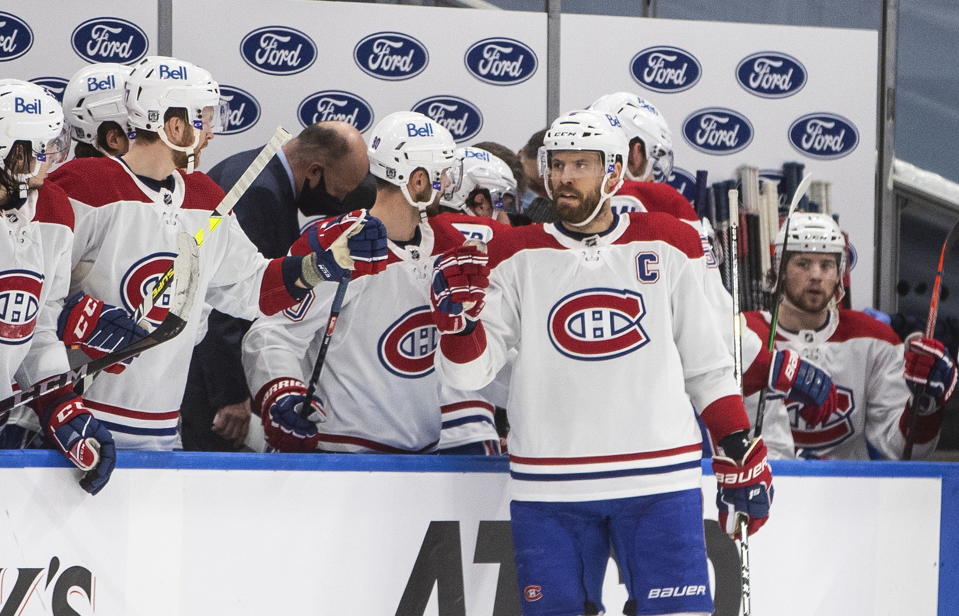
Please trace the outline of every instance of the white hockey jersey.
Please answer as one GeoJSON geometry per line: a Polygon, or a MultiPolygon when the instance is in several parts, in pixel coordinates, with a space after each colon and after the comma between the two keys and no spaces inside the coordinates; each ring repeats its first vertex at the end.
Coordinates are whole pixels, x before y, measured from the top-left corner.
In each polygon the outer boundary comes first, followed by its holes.
{"type": "MultiPolygon", "coordinates": [[[[481,224],[479,219],[456,215],[441,215],[419,225],[420,243],[400,246],[390,240],[387,268],[377,275],[357,275],[350,281],[317,387],[328,417],[320,427],[320,450],[348,452],[417,453],[433,451],[439,443],[444,422],[449,430],[446,446],[497,438],[490,404],[475,393],[440,390],[432,362],[439,337],[431,315],[428,295],[434,258],[446,250],[464,242],[463,232],[449,223],[459,220],[477,227],[476,232],[490,234],[492,224],[481,224]]],[[[254,323],[243,340],[243,361],[250,391],[255,393],[255,408],[259,409],[265,386],[278,378],[293,377],[307,383],[311,374],[337,285],[323,282],[299,305],[254,323]]]]}
{"type": "MultiPolygon", "coordinates": [[[[791,348],[826,371],[838,388],[839,408],[824,425],[810,427],[799,415],[799,404],[786,403],[786,413],[774,411],[764,417],[764,436],[772,450],[802,450],[803,455],[819,458],[865,460],[873,458],[901,460],[904,447],[905,408],[910,395],[903,376],[904,362],[903,344],[891,328],[858,311],[831,309],[824,325],[816,330],[788,331],[780,323],[777,328],[776,349],[791,348]]],[[[938,441],[940,417],[931,417],[920,425],[914,447],[914,458],[922,459],[932,452],[938,441]]],[[[768,312],[748,312],[746,316],[748,327],[765,340],[768,335],[770,318],[768,312]]],[[[758,399],[756,394],[747,399],[747,409],[751,417],[755,416],[758,399]]]]}
{"type": "Polygon", "coordinates": [[[511,428],[509,444],[513,499],[539,501],[581,501],[628,497],[696,488],[700,485],[701,436],[693,407],[712,414],[719,406],[723,435],[746,428],[747,421],[732,373],[733,362],[711,318],[703,318],[703,253],[699,237],[689,226],[661,213],[618,215],[608,232],[583,238],[569,233],[557,224],[521,227],[489,244],[492,268],[486,306],[480,316],[482,324],[469,336],[443,336],[436,360],[439,376],[450,386],[475,390],[490,383],[515,349],[508,405],[511,428]]]}
{"type": "MultiPolygon", "coordinates": [[[[206,226],[210,214],[225,193],[203,173],[173,173],[173,190],[154,190],[142,182],[120,160],[113,158],[86,158],[69,161],[49,177],[67,192],[76,217],[71,291],[81,290],[112,305],[122,306],[131,314],[172,262],[176,249],[176,235],[180,232],[192,233],[206,226]]],[[[269,261],[258,252],[232,216],[209,234],[200,250],[199,295],[185,328],[176,338],[139,355],[121,374],[101,374],[84,394],[87,406],[113,433],[119,449],[169,449],[174,448],[181,402],[189,364],[205,301],[222,312],[248,319],[276,311],[295,303],[283,286],[280,260],[269,261]]],[[[173,288],[169,289],[147,316],[157,324],[165,318],[173,288]]]]}

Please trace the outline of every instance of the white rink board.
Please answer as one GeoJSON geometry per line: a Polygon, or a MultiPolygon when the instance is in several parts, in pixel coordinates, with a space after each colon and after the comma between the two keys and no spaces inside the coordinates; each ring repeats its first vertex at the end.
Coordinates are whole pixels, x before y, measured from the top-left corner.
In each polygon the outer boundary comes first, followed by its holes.
{"type": "Polygon", "coordinates": [[[859,262],[852,273],[852,307],[859,309],[873,304],[876,137],[876,111],[878,35],[876,31],[718,22],[577,15],[562,15],[561,110],[585,106],[604,93],[627,90],[650,100],[663,112],[672,131],[676,166],[695,174],[696,169],[708,170],[710,183],[733,178],[736,167],[747,164],[764,169],[780,169],[783,162],[802,162],[814,180],[831,180],[833,212],[840,214],[840,222],[858,253],[859,262]],[[697,110],[716,107],[734,110],[747,118],[755,130],[751,143],[741,151],[723,156],[694,150],[683,137],[683,122],[697,110]],[[840,158],[825,160],[802,154],[788,140],[788,128],[803,115],[823,112],[833,113],[851,121],[858,130],[859,142],[855,149],[840,158]],[[804,87],[783,98],[765,98],[752,93],[738,83],[735,72],[740,61],[753,54],[772,51],[798,59],[808,75],[804,87]],[[665,92],[650,90],[631,76],[631,61],[641,50],[665,45],[694,56],[701,66],[701,75],[697,83],[682,91],[665,92]]]}
{"type": "MultiPolygon", "coordinates": [[[[466,616],[491,616],[499,565],[473,563],[480,521],[507,520],[506,473],[307,471],[153,469],[118,469],[104,492],[90,498],[73,483],[73,472],[63,468],[1,468],[4,501],[0,507],[0,605],[10,600],[18,568],[43,568],[36,591],[27,601],[21,616],[47,615],[56,583],[46,586],[46,571],[52,557],[60,559],[59,573],[70,566],[84,566],[94,577],[95,612],[83,592],[74,592],[69,601],[77,613],[136,616],[177,614],[183,616],[289,614],[394,615],[431,521],[459,523],[466,616]]],[[[781,616],[936,615],[938,586],[940,479],[786,476],[776,478],[776,499],[772,521],[751,541],[754,613],[781,616]]],[[[625,595],[609,575],[606,593],[608,613],[617,614],[625,595]]],[[[705,503],[715,502],[712,476],[704,478],[705,503]]],[[[435,589],[422,614],[438,615],[435,589]]]]}

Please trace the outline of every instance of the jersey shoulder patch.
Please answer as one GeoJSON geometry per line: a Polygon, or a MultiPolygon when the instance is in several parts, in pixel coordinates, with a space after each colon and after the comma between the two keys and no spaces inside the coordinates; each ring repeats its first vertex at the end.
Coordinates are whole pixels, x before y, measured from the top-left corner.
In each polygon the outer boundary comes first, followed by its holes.
{"type": "Polygon", "coordinates": [[[75,219],[73,210],[66,194],[57,184],[45,181],[38,191],[34,221],[43,223],[58,224],[73,230],[75,219]]]}
{"type": "Polygon", "coordinates": [[[93,158],[95,157],[74,159],[64,164],[49,175],[47,180],[55,183],[71,198],[89,206],[98,207],[120,201],[131,201],[150,202],[123,167],[123,163],[107,157],[93,158]]]}
{"type": "Polygon", "coordinates": [[[181,207],[185,209],[194,209],[210,211],[214,211],[226,194],[206,173],[198,172],[187,174],[182,170],[178,170],[184,182],[185,187],[183,203],[181,207]]]}
{"type": "Polygon", "coordinates": [[[839,342],[859,338],[870,338],[882,341],[894,346],[902,343],[900,338],[892,328],[860,311],[841,309],[839,313],[839,322],[835,331],[828,341],[833,342],[839,342]]]}
{"type": "Polygon", "coordinates": [[[673,187],[667,184],[654,182],[648,182],[626,181],[616,194],[618,196],[628,196],[639,200],[645,207],[648,212],[662,212],[687,221],[694,221],[699,220],[691,204],[673,187]]]}
{"type": "Polygon", "coordinates": [[[688,258],[696,259],[704,256],[703,247],[700,235],[688,224],[671,215],[660,212],[633,212],[628,214],[629,218],[629,226],[620,238],[616,240],[616,244],[647,241],[662,241],[674,247],[684,253],[688,258]]]}

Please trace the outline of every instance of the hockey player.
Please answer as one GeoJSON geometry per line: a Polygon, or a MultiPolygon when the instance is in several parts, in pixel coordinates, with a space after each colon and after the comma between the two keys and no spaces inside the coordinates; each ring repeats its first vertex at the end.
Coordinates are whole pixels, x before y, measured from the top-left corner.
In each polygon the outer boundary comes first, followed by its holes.
{"type": "Polygon", "coordinates": [[[456,176],[450,178],[451,185],[444,192],[440,200],[441,206],[483,218],[494,218],[503,224],[509,224],[509,220],[506,216],[506,203],[517,201],[517,184],[512,172],[505,162],[488,151],[474,147],[461,147],[456,149],[455,156],[462,163],[453,167],[456,176]]]}
{"type": "MultiPolygon", "coordinates": [[[[64,128],[61,106],[39,86],[22,81],[9,79],[0,81],[0,247],[0,399],[13,395],[12,382],[24,387],[69,369],[65,349],[57,336],[57,320],[69,286],[70,250],[73,239],[73,214],[65,194],[55,185],[44,181],[49,166],[66,158],[70,139],[64,128]]],[[[108,429],[90,415],[82,399],[68,387],[46,395],[33,405],[49,439],[69,461],[85,472],[80,485],[94,495],[107,483],[114,467],[114,441],[108,429]]],[[[28,410],[19,407],[9,425],[0,413],[0,447],[20,448],[31,431],[28,410]]]]}
{"type": "MultiPolygon", "coordinates": [[[[333,285],[318,287],[310,297],[294,309],[255,322],[243,341],[243,360],[255,408],[260,409],[268,442],[280,451],[310,451],[418,453],[435,451],[444,425],[487,424],[490,444],[472,442],[468,452],[495,453],[498,449],[491,405],[480,399],[440,397],[432,362],[437,338],[429,305],[429,283],[434,256],[465,242],[464,235],[441,217],[425,218],[425,210],[439,198],[449,169],[455,164],[453,139],[448,130],[424,115],[412,112],[397,112],[384,117],[369,134],[370,171],[377,179],[377,197],[370,213],[384,222],[389,240],[389,258],[385,272],[376,276],[355,275],[349,284],[316,391],[311,418],[303,420],[296,411],[305,401],[306,383],[316,356],[315,346],[324,332],[334,295],[333,285]]],[[[300,238],[292,250],[295,255],[311,243],[300,238]]],[[[318,223],[321,229],[339,220],[318,223]]],[[[479,218],[469,218],[479,230],[479,218]]]]}
{"type": "MultiPolygon", "coordinates": [[[[828,371],[839,390],[838,408],[822,422],[810,423],[793,404],[787,402],[786,413],[772,414],[763,420],[771,445],[776,442],[776,450],[811,458],[850,459],[902,459],[911,395],[926,393],[915,402],[919,413],[915,430],[915,458],[926,457],[936,448],[945,405],[956,383],[956,370],[953,360],[938,340],[919,337],[907,341],[905,347],[890,327],[861,312],[836,308],[843,295],[842,274],[846,271],[847,251],[845,239],[837,223],[826,214],[798,213],[791,216],[787,252],[783,253],[785,224],[775,239],[775,272],[781,259],[786,259],[784,291],[776,334],[776,348],[792,350],[828,371]]],[[[770,317],[767,312],[746,312],[747,325],[764,340],[768,337],[770,317]]],[[[758,395],[746,401],[754,417],[758,395]]],[[[748,371],[746,381],[755,376],[748,371]]]]}
{"type": "Polygon", "coordinates": [[[614,118],[590,112],[573,112],[555,120],[545,138],[542,174],[560,220],[552,224],[521,227],[489,244],[489,257],[472,245],[449,250],[435,266],[431,302],[441,337],[435,365],[443,381],[461,389],[479,389],[488,383],[516,350],[509,400],[513,538],[524,614],[602,614],[601,587],[612,544],[629,594],[625,614],[707,614],[713,612],[702,528],[700,481],[701,438],[693,406],[722,446],[723,457],[714,458],[721,522],[730,531],[737,515],[745,516],[752,533],[766,521],[773,490],[763,439],[748,440],[748,420],[732,374],[732,360],[710,319],[702,319],[702,245],[695,231],[671,217],[657,213],[619,215],[611,210],[609,198],[621,184],[628,145],[614,118]],[[676,587],[689,590],[681,595],[656,591],[676,587]]]}
{"type": "Polygon", "coordinates": [[[87,157],[116,156],[125,154],[129,148],[127,114],[123,99],[125,82],[132,69],[128,66],[111,63],[98,63],[83,67],[72,76],[64,90],[63,105],[66,120],[72,136],[76,141],[75,154],[77,158],[87,157]]]}
{"type": "MultiPolygon", "coordinates": [[[[383,234],[382,224],[360,212],[352,225],[314,232],[315,253],[270,260],[259,254],[231,216],[213,230],[206,229],[211,213],[225,195],[205,174],[192,171],[214,129],[220,88],[205,69],[172,57],[149,56],[135,65],[126,83],[125,104],[136,135],[128,153],[121,157],[74,159],[50,175],[69,196],[76,219],[71,290],[81,290],[133,313],[173,260],[177,233],[207,230],[201,251],[198,291],[209,304],[225,312],[249,319],[283,310],[305,297],[313,285],[342,278],[346,266],[373,273],[381,269],[386,255],[376,248],[376,238],[383,234]]],[[[196,302],[186,328],[178,337],[143,354],[122,374],[102,374],[85,394],[89,408],[113,430],[119,448],[168,450],[175,446],[180,404],[188,367],[182,359],[189,356],[197,335],[203,302],[196,302]]],[[[171,288],[143,318],[156,325],[165,318],[171,288]]]]}

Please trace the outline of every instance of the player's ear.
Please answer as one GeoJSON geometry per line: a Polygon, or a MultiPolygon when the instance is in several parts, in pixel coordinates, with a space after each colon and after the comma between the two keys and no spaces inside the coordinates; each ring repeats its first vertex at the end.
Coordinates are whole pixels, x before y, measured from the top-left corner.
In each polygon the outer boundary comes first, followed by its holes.
{"type": "Polygon", "coordinates": [[[408,181],[408,188],[411,195],[416,194],[422,191],[430,185],[429,177],[425,170],[421,168],[418,168],[412,172],[408,181]]]}
{"type": "Polygon", "coordinates": [[[623,162],[618,160],[614,164],[614,169],[612,174],[607,179],[604,187],[604,191],[609,192],[615,189],[618,182],[623,176],[623,162]]]}
{"type": "Polygon", "coordinates": [[[324,170],[322,164],[318,162],[311,162],[306,170],[305,176],[311,186],[316,186],[324,174],[324,170]]]}

